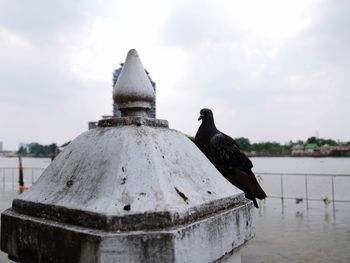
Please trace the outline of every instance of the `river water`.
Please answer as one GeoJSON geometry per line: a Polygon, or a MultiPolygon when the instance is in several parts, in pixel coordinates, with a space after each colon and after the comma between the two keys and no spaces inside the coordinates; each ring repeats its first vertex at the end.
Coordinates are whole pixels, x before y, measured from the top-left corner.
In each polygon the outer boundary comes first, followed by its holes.
{"type": "Polygon", "coordinates": [[[283,175],[284,196],[303,198],[302,202],[297,203],[295,199],[286,199],[282,202],[280,198],[270,198],[260,203],[260,209],[254,209],[254,216],[256,227],[256,235],[242,251],[242,263],[278,262],[299,263],[308,262],[327,263],[331,262],[344,263],[350,263],[350,202],[343,201],[350,200],[350,158],[260,158],[252,158],[255,172],[269,172],[278,174],[261,175],[262,180],[261,184],[266,191],[268,196],[281,196],[281,182],[279,173],[323,174],[319,176],[308,176],[307,180],[308,186],[308,197],[316,199],[332,198],[332,178],[324,174],[343,174],[349,176],[337,176],[333,178],[335,200],[339,200],[343,202],[330,203],[321,201],[305,201],[305,176],[283,175]]]}
{"type": "MultiPolygon", "coordinates": [[[[251,158],[254,164],[254,171],[258,176],[261,183],[268,196],[273,196],[277,198],[268,198],[260,203],[260,209],[254,209],[254,216],[256,228],[256,236],[242,250],[242,263],[270,263],[285,262],[298,263],[309,262],[326,263],[330,262],[345,263],[350,263],[350,201],[350,182],[350,158],[298,158],[280,157],[272,158],[256,157],[251,158]],[[305,177],[300,175],[290,175],[291,173],[304,174],[322,174],[317,176],[309,175],[307,179],[307,187],[308,197],[319,201],[306,201],[305,177]],[[283,173],[283,195],[285,199],[281,201],[281,173],[283,173]],[[332,177],[328,174],[347,175],[333,177],[333,195],[332,192],[332,177]],[[326,201],[333,198],[338,202],[333,203],[326,201]],[[301,199],[296,203],[296,197],[301,199]]],[[[0,207],[1,211],[11,206],[12,199],[18,194],[17,187],[18,170],[9,168],[18,166],[18,158],[0,158],[0,207]],[[2,167],[8,167],[8,169],[2,169],[2,167]]],[[[39,177],[43,169],[50,164],[50,159],[23,158],[25,183],[29,186],[39,177]]],[[[7,260],[6,255],[0,252],[0,263],[11,262],[7,260]]]]}

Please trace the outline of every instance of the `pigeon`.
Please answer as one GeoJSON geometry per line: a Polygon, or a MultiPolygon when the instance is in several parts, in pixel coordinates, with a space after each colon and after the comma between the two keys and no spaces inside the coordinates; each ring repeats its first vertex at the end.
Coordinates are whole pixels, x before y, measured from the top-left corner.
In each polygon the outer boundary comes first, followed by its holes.
{"type": "Polygon", "coordinates": [[[236,141],[229,136],[221,132],[216,128],[212,111],[209,109],[202,109],[200,112],[200,116],[198,120],[203,120],[195,136],[195,143],[197,146],[211,162],[216,168],[227,180],[245,193],[245,197],[252,200],[256,208],[259,208],[256,198],[261,199],[267,198],[265,193],[259,184],[252,170],[253,165],[251,161],[240,148],[236,141]]]}

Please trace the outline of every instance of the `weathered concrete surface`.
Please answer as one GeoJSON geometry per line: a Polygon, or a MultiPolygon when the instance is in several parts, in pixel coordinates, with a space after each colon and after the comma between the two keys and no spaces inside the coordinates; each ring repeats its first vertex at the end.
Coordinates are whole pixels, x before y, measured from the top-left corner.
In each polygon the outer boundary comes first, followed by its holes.
{"type": "Polygon", "coordinates": [[[242,193],[225,180],[191,141],[184,135],[174,130],[163,128],[130,125],[107,128],[99,128],[87,131],[74,140],[56,159],[45,171],[33,187],[13,200],[13,210],[21,213],[80,226],[109,230],[128,230],[151,229],[171,226],[196,219],[223,209],[234,206],[241,198],[242,193]]]}
{"type": "Polygon", "coordinates": [[[141,117],[134,116],[130,117],[125,117],[115,118],[103,119],[98,122],[98,126],[101,127],[126,126],[124,125],[135,125],[139,126],[144,125],[151,127],[158,127],[169,128],[168,121],[160,119],[149,118],[147,117],[141,117]]]}
{"type": "Polygon", "coordinates": [[[254,229],[250,211],[252,207],[251,202],[245,201],[241,205],[201,219],[192,223],[160,230],[138,231],[125,231],[127,232],[95,230],[32,217],[17,213],[11,210],[6,210],[2,215],[2,222],[13,230],[3,232],[1,238],[2,250],[6,251],[15,261],[30,263],[72,262],[91,263],[135,262],[239,262],[239,256],[225,257],[226,254],[230,254],[232,250],[240,246],[253,237],[254,229]]]}
{"type": "Polygon", "coordinates": [[[242,192],[228,183],[192,142],[184,135],[168,128],[142,125],[149,122],[141,120],[141,125],[131,120],[122,122],[122,126],[101,127],[85,132],[70,143],[29,190],[14,199],[12,209],[6,211],[2,214],[1,237],[1,249],[20,262],[159,262],[208,262],[215,261],[252,238],[254,231],[251,218],[251,203],[246,200],[242,192]]]}

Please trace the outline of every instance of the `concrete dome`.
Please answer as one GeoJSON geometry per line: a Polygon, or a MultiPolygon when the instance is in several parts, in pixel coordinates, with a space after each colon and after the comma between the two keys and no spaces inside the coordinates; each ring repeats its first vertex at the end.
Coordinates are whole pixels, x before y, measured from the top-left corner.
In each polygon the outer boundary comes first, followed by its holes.
{"type": "Polygon", "coordinates": [[[99,127],[83,133],[70,143],[57,157],[44,172],[35,184],[27,191],[15,199],[13,203],[13,210],[21,213],[67,223],[83,226],[109,230],[153,229],[158,227],[175,225],[235,205],[243,198],[242,192],[230,184],[215,168],[189,139],[180,132],[166,128],[166,122],[152,119],[129,117],[115,120],[112,127],[99,127]]]}

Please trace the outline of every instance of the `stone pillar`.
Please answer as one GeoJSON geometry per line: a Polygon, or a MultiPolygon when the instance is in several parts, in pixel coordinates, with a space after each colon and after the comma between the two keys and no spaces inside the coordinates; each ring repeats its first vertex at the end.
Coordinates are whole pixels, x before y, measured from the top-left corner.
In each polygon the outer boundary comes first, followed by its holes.
{"type": "Polygon", "coordinates": [[[1,249],[15,261],[25,263],[78,262],[85,263],[139,262],[240,262],[239,250],[254,234],[251,211],[252,203],[246,199],[241,191],[231,185],[214,167],[191,141],[180,132],[168,128],[168,122],[147,117],[147,113],[154,98],[154,91],[144,70],[136,51],[131,49],[127,57],[113,95],[122,113],[122,117],[101,120],[97,128],[85,132],[72,141],[56,158],[32,187],[14,200],[11,208],[1,214],[1,249]]]}

